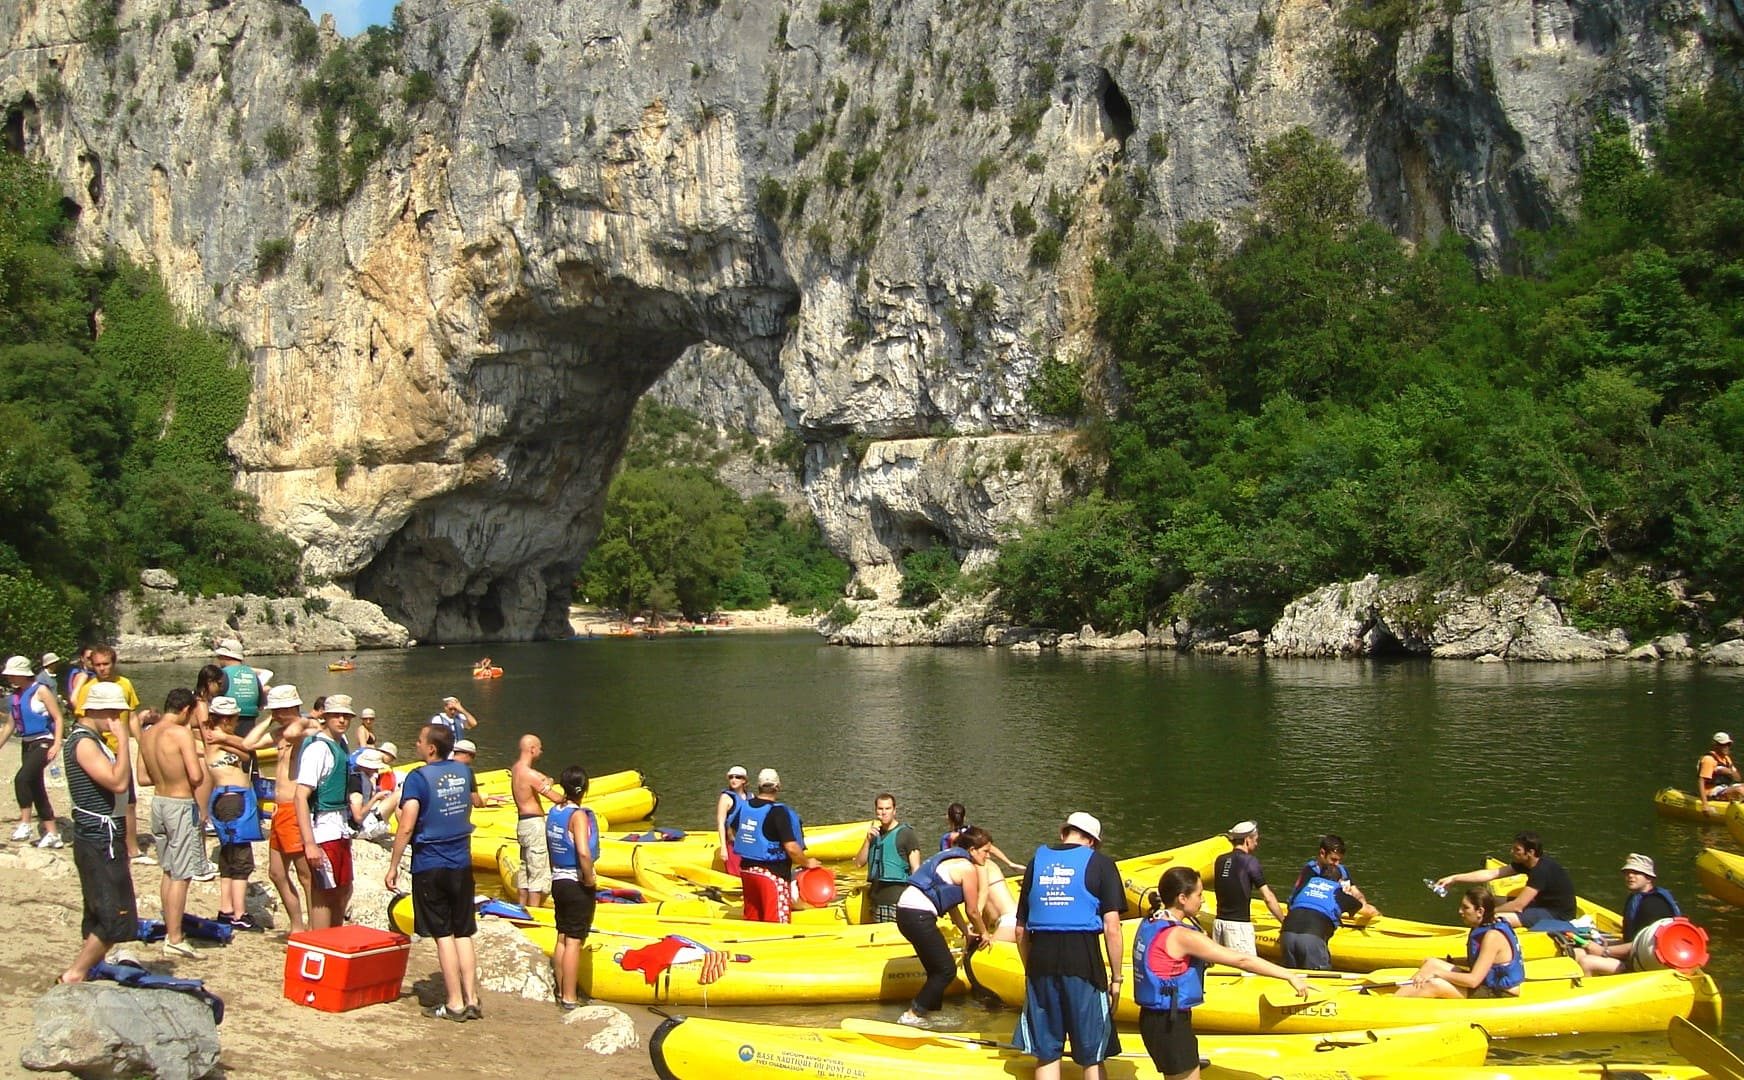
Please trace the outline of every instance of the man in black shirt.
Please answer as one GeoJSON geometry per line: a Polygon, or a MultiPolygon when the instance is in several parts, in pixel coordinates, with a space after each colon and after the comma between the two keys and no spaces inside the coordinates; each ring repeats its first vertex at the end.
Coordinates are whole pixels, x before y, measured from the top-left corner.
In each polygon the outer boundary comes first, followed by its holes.
{"type": "Polygon", "coordinates": [[[1257,823],[1250,820],[1237,824],[1226,834],[1234,850],[1216,858],[1213,869],[1217,907],[1213,928],[1214,939],[1226,948],[1248,955],[1257,955],[1251,908],[1253,894],[1257,891],[1273,916],[1282,924],[1286,915],[1266,881],[1261,863],[1255,855],[1260,842],[1257,823]]]}
{"type": "Polygon", "coordinates": [[[1531,928],[1546,920],[1570,921],[1577,916],[1575,888],[1570,875],[1559,863],[1544,854],[1540,838],[1536,832],[1522,831],[1515,836],[1512,848],[1512,860],[1508,866],[1456,874],[1438,879],[1435,885],[1444,890],[1454,884],[1479,884],[1516,874],[1526,874],[1526,884],[1517,895],[1497,907],[1497,914],[1514,926],[1531,928]]]}

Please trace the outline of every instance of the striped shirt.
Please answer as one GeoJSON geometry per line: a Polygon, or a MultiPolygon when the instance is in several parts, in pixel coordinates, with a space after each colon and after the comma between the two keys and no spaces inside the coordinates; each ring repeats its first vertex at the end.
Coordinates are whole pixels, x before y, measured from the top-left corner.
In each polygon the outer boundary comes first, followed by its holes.
{"type": "Polygon", "coordinates": [[[66,781],[75,809],[73,817],[75,839],[108,844],[125,813],[125,795],[112,792],[93,779],[78,762],[77,749],[80,742],[90,739],[113,763],[115,756],[103,743],[97,732],[81,723],[74,726],[63,748],[66,781]],[[103,818],[113,819],[115,825],[104,824],[103,818]]]}

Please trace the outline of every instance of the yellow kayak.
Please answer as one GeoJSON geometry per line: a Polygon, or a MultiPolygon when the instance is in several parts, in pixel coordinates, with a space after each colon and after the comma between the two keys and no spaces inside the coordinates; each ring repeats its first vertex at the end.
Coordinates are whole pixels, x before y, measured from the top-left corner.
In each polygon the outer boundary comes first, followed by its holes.
{"type": "MultiPolygon", "coordinates": [[[[972,1033],[935,1033],[875,1022],[844,1021],[842,1028],[805,1028],[678,1016],[665,1020],[650,1039],[649,1052],[658,1074],[671,1080],[712,1080],[727,1076],[749,1080],[782,1078],[902,1077],[906,1080],[969,1080],[1033,1076],[1034,1058],[972,1033]]],[[[1469,1026],[1447,1025],[1433,1028],[1391,1032],[1366,1032],[1348,1036],[1246,1036],[1239,1038],[1200,1037],[1200,1053],[1212,1062],[1201,1074],[1209,1080],[1255,1080],[1265,1077],[1338,1080],[1389,1073],[1395,1068],[1423,1065],[1474,1066],[1482,1063],[1489,1043],[1481,1031],[1469,1026]]],[[[1159,1077],[1134,1035],[1128,1035],[1125,1053],[1110,1059],[1109,1076],[1147,1080],[1159,1077]]]]}
{"type": "MultiPolygon", "coordinates": [[[[795,926],[787,936],[710,941],[700,934],[685,934],[695,945],[671,940],[666,935],[630,933],[602,927],[591,934],[581,952],[579,991],[587,996],[613,1002],[636,1004],[740,1005],[909,1001],[927,978],[908,941],[871,936],[865,942],[837,934],[820,934],[795,926]],[[722,955],[705,964],[705,949],[722,955]]],[[[399,895],[389,905],[390,922],[409,934],[413,923],[411,896],[399,895]]],[[[518,925],[520,931],[549,955],[556,938],[554,927],[518,925]]],[[[966,987],[959,978],[949,990],[961,994],[966,987]]]]}
{"type": "MultiPolygon", "coordinates": [[[[644,786],[596,795],[591,794],[582,800],[582,806],[592,810],[601,823],[602,832],[616,823],[633,822],[652,817],[658,804],[658,796],[650,789],[644,786]]],[[[471,818],[475,829],[514,838],[519,814],[512,804],[505,802],[498,805],[475,809],[471,818]]],[[[503,794],[492,798],[507,798],[503,794]]],[[[488,794],[481,787],[481,794],[488,794]]]]}
{"type": "Polygon", "coordinates": [[[1704,889],[1711,895],[1733,906],[1744,907],[1744,857],[1715,849],[1709,848],[1703,850],[1695,862],[1697,875],[1704,889]]]}
{"type": "Polygon", "coordinates": [[[1720,822],[1725,815],[1726,803],[1718,801],[1710,801],[1704,805],[1698,796],[1673,787],[1666,787],[1658,791],[1654,796],[1655,809],[1660,815],[1679,819],[1715,823],[1720,822]]]}
{"type": "MultiPolygon", "coordinates": [[[[590,778],[584,801],[619,792],[647,786],[645,775],[640,770],[627,769],[590,778]]],[[[511,791],[511,771],[505,768],[477,771],[475,776],[480,792],[486,795],[509,795],[511,791]]],[[[554,800],[546,799],[540,803],[548,808],[554,800]]],[[[554,786],[553,795],[558,792],[554,786]]],[[[553,775],[554,784],[557,778],[553,775]]]]}
{"type": "Polygon", "coordinates": [[[1625,1080],[1701,1080],[1710,1076],[1704,1069],[1690,1065],[1671,1065],[1651,1063],[1588,1063],[1567,1062],[1552,1064],[1495,1065],[1480,1068],[1460,1067],[1415,1067],[1390,1070],[1385,1074],[1387,1080],[1625,1080]]]}
{"type": "MultiPolygon", "coordinates": [[[[1194,1026],[1202,1032],[1269,1033],[1343,1031],[1442,1023],[1479,1024],[1493,1037],[1663,1031],[1674,1015],[1717,1029],[1721,1007],[1718,989],[1706,974],[1685,975],[1669,970],[1590,977],[1568,977],[1567,959],[1529,962],[1526,980],[1518,997],[1448,1000],[1399,997],[1390,992],[1416,969],[1396,969],[1366,978],[1346,973],[1306,973],[1318,992],[1301,1002],[1284,983],[1214,968],[1206,974],[1205,1002],[1194,1009],[1194,1026]]],[[[1024,1000],[1024,972],[1014,945],[994,943],[964,961],[970,978],[1008,1003],[1021,1006],[1024,1000]]],[[[1129,995],[1120,999],[1116,1018],[1136,1023],[1139,1011],[1129,995]]],[[[1127,942],[1136,928],[1128,925],[1127,942]]]]}
{"type": "MultiPolygon", "coordinates": [[[[1468,930],[1464,927],[1383,916],[1374,919],[1346,921],[1328,944],[1335,970],[1361,972],[1385,968],[1418,966],[1425,958],[1461,959],[1465,955],[1468,930]]],[[[1148,910],[1148,894],[1153,892],[1162,871],[1177,864],[1194,868],[1209,882],[1214,859],[1232,848],[1223,836],[1216,836],[1179,847],[1118,862],[1127,894],[1129,915],[1139,915],[1148,910]]],[[[1277,962],[1282,961],[1281,926],[1261,901],[1255,900],[1250,913],[1259,954],[1277,962]]],[[[1556,943],[1545,934],[1522,933],[1519,938],[1524,960],[1547,959],[1559,955],[1556,943]]],[[[1591,916],[1598,928],[1614,934],[1620,932],[1621,916],[1582,898],[1576,902],[1581,914],[1591,916]]],[[[1500,896],[1510,896],[1524,886],[1523,876],[1509,876],[1491,883],[1500,896]]],[[[1216,913],[1215,898],[1208,889],[1200,919],[1208,933],[1216,913]]],[[[1487,864],[1491,868],[1503,865],[1491,859],[1487,864]]],[[[1290,890],[1286,884],[1279,892],[1286,896],[1290,890]]]]}
{"type": "Polygon", "coordinates": [[[1724,820],[1728,830],[1737,844],[1744,845],[1744,802],[1732,801],[1727,803],[1724,820]]]}

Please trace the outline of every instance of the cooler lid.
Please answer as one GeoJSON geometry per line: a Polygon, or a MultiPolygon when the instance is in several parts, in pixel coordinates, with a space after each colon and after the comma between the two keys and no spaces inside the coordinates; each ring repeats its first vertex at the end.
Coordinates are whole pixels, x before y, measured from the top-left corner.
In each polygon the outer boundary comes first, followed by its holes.
{"type": "Polygon", "coordinates": [[[302,931],[289,936],[288,943],[342,954],[355,954],[407,945],[411,939],[402,934],[358,925],[347,925],[338,927],[302,931]]]}

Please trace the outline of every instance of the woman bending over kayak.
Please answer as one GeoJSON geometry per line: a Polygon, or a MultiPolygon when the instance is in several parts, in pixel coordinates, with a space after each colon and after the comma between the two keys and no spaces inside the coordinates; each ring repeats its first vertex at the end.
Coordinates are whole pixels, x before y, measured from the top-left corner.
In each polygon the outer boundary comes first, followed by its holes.
{"type": "Polygon", "coordinates": [[[1218,944],[1200,929],[1196,920],[1203,906],[1203,885],[1197,870],[1175,866],[1162,874],[1151,910],[1137,931],[1132,954],[1135,1002],[1140,1008],[1140,1035],[1156,1069],[1169,1080],[1197,1080],[1200,1070],[1198,1045],[1192,1024],[1192,1008],[1204,1001],[1204,969],[1211,963],[1221,964],[1288,982],[1305,999],[1309,985],[1305,976],[1255,956],[1235,952],[1218,944]]]}
{"type": "Polygon", "coordinates": [[[1427,958],[1409,984],[1396,991],[1399,997],[1471,998],[1517,996],[1525,975],[1517,938],[1512,928],[1497,916],[1497,898],[1486,885],[1478,885],[1466,890],[1458,910],[1462,921],[1469,927],[1467,968],[1463,970],[1444,960],[1427,958]]]}
{"type": "Polygon", "coordinates": [[[983,830],[972,826],[961,830],[954,845],[926,860],[908,879],[908,885],[896,903],[896,922],[901,933],[911,943],[928,977],[900,1021],[908,1025],[923,1026],[928,1015],[942,1007],[944,995],[956,975],[957,962],[939,929],[938,919],[947,914],[963,933],[967,945],[973,946],[987,939],[988,931],[982,915],[982,871],[992,851],[991,837],[983,830]]]}

